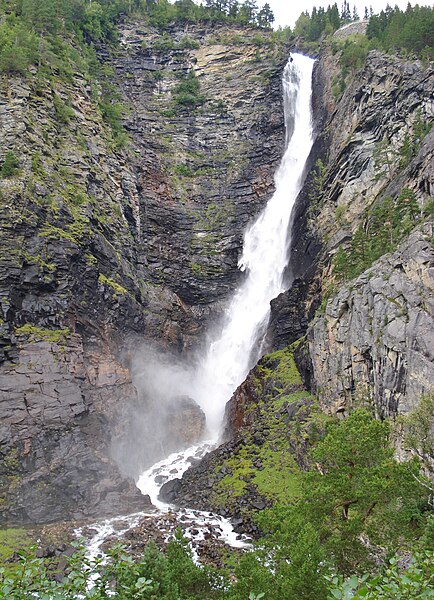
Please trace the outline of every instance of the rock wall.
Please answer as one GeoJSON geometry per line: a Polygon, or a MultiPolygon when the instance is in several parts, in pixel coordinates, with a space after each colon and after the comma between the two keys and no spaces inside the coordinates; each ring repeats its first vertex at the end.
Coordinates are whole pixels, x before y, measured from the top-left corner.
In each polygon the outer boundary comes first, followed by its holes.
{"type": "Polygon", "coordinates": [[[421,314],[427,307],[420,299],[420,308],[412,309],[415,298],[399,297],[402,288],[412,294],[413,289],[429,298],[433,291],[426,282],[429,265],[425,264],[429,241],[407,242],[397,254],[384,259],[379,273],[372,269],[351,284],[341,287],[336,283],[330,263],[338,248],[346,248],[359,225],[366,226],[368,209],[388,196],[396,199],[403,187],[414,191],[422,211],[433,194],[434,178],[433,168],[434,136],[433,130],[422,140],[417,140],[417,122],[429,123],[433,117],[431,97],[434,75],[431,66],[374,51],[370,52],[363,68],[347,77],[345,90],[339,98],[335,88],[341,74],[338,54],[325,49],[316,66],[316,105],[323,108],[318,113],[321,126],[311,160],[312,168],[299,199],[293,233],[292,274],[297,278],[289,290],[273,301],[269,332],[270,347],[280,348],[304,335],[320,304],[322,292],[332,296],[326,311],[327,318],[316,319],[309,327],[309,345],[300,348],[296,355],[305,383],[317,393],[329,409],[342,410],[355,399],[358,391],[371,399],[380,415],[395,414],[397,410],[408,411],[420,395],[432,388],[432,356],[417,340],[424,330],[419,328],[419,318],[432,328],[432,322],[421,314]],[[401,151],[406,137],[419,145],[410,161],[404,163],[401,151]],[[374,281],[383,286],[386,299],[369,285],[374,281]],[[411,321],[396,316],[400,310],[411,316],[411,321]],[[406,263],[405,272],[400,273],[400,263],[406,263]],[[306,253],[315,259],[304,263],[306,253]],[[395,279],[398,288],[388,287],[395,279]],[[382,331],[387,329],[386,338],[382,341],[382,331]],[[322,160],[321,171],[315,161],[322,160]],[[376,320],[374,334],[372,320],[376,320]]]}
{"type": "MultiPolygon", "coordinates": [[[[117,514],[141,508],[148,503],[121,473],[132,473],[123,463],[126,455],[116,452],[117,463],[110,455],[133,436],[129,425],[132,407],[145,413],[151,399],[137,393],[130,371],[137,345],[178,352],[197,344],[205,322],[221,313],[222,301],[239,277],[236,266],[243,228],[272,194],[274,168],[280,157],[284,134],[280,79],[285,57],[274,44],[255,44],[256,31],[225,28],[176,27],[163,33],[148,28],[145,23],[126,21],[120,25],[120,46],[115,50],[101,46],[98,51],[115,96],[125,104],[125,127],[131,140],[124,146],[100,111],[101,87],[88,72],[46,78],[35,70],[26,77],[0,77],[3,100],[0,106],[0,161],[12,150],[19,162],[19,171],[0,181],[2,243],[0,251],[0,457],[0,482],[1,522],[26,523],[117,514]],[[194,111],[176,102],[176,85],[193,69],[203,99],[194,111]]],[[[138,456],[137,463],[144,466],[147,456],[138,456]]]]}
{"type": "Polygon", "coordinates": [[[281,74],[288,55],[263,37],[263,45],[257,43],[258,30],[221,26],[173,27],[164,34],[135,21],[124,23],[121,30],[121,50],[108,62],[114,66],[122,97],[131,110],[125,124],[132,137],[137,158],[133,163],[140,189],[141,259],[150,279],[171,288],[186,305],[198,305],[201,309],[227,297],[240,277],[237,267],[245,227],[274,191],[274,171],[282,155],[284,132],[281,98],[281,74]],[[199,105],[194,108],[184,105],[177,91],[180,81],[191,75],[199,89],[199,105]]]}
{"type": "Polygon", "coordinates": [[[396,416],[397,412],[404,413],[416,407],[422,395],[431,391],[434,386],[434,252],[432,241],[433,227],[431,223],[412,233],[394,253],[385,256],[350,284],[344,286],[328,301],[324,315],[317,317],[309,326],[308,339],[316,392],[323,403],[334,412],[343,411],[354,405],[372,405],[380,417],[396,416]]]}

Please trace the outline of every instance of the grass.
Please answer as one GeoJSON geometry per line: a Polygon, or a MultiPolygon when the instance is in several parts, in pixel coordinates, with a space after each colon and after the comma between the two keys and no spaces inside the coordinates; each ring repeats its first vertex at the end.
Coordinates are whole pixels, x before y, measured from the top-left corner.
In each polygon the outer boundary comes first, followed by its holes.
{"type": "Polygon", "coordinates": [[[54,343],[60,343],[65,342],[65,340],[71,333],[69,328],[57,329],[45,329],[28,323],[20,327],[15,327],[15,334],[19,336],[22,335],[29,337],[33,341],[46,341],[54,343]]]}
{"type": "Polygon", "coordinates": [[[26,530],[21,528],[9,528],[7,529],[0,529],[0,567],[5,567],[17,551],[27,548],[32,542],[26,530]]]}

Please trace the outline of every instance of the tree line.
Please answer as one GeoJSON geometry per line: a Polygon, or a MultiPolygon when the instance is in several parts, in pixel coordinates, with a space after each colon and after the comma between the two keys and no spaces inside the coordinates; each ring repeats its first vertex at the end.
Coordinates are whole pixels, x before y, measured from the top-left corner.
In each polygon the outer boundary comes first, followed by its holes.
{"type": "MultiPolygon", "coordinates": [[[[373,13],[372,8],[365,7],[363,19],[368,21],[366,35],[371,42],[371,46],[387,51],[404,49],[419,54],[424,52],[433,57],[434,37],[434,10],[430,7],[417,5],[413,7],[409,3],[404,11],[397,6],[393,8],[389,5],[377,15],[373,13]]],[[[331,35],[342,26],[360,19],[355,5],[351,11],[349,3],[345,0],[340,11],[337,4],[329,5],[327,9],[314,7],[310,14],[308,10],[301,14],[295,25],[294,34],[313,42],[318,40],[324,35],[331,35]]]]}
{"type": "Polygon", "coordinates": [[[204,0],[201,4],[197,4],[192,0],[177,0],[171,4],[168,0],[146,0],[146,10],[150,14],[152,23],[158,26],[163,26],[173,21],[184,21],[197,22],[201,21],[220,22],[231,22],[265,28],[270,28],[275,20],[274,14],[269,4],[265,3],[263,7],[259,9],[257,0],[204,0]]]}

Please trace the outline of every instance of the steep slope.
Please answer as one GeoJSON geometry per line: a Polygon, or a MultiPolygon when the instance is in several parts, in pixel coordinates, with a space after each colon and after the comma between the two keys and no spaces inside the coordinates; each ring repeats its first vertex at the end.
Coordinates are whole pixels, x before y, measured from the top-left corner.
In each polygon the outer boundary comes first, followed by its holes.
{"type": "Polygon", "coordinates": [[[277,351],[263,358],[227,404],[226,442],[181,477],[163,486],[162,493],[171,502],[208,508],[233,516],[239,529],[258,532],[252,520],[255,512],[273,504],[291,502],[298,492],[297,473],[309,469],[309,448],[322,434],[328,415],[347,414],[356,407],[364,407],[381,419],[409,412],[417,406],[422,395],[434,389],[434,364],[431,341],[433,328],[433,265],[432,218],[429,214],[433,189],[433,131],[429,132],[432,119],[430,97],[433,80],[432,68],[416,61],[370,52],[362,69],[348,77],[347,86],[341,97],[331,91],[341,73],[338,55],[325,50],[318,61],[314,75],[314,100],[318,137],[306,167],[311,169],[298,201],[292,233],[292,253],[288,273],[291,288],[273,301],[269,332],[269,347],[277,351]],[[364,246],[376,249],[369,268],[369,257],[355,264],[353,240],[365,231],[364,246]],[[383,205],[393,221],[377,220],[383,205]],[[338,271],[337,252],[344,253],[346,262],[338,271]],[[321,409],[317,411],[314,400],[303,389],[314,393],[321,409]],[[302,387],[293,357],[305,383],[302,387]],[[406,153],[407,140],[411,140],[412,152],[406,153]]]}

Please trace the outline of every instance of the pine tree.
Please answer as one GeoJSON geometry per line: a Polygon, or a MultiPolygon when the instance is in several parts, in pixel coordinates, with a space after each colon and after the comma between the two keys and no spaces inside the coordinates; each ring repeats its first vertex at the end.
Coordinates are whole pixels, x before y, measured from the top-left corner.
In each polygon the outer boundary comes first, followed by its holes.
{"type": "Polygon", "coordinates": [[[261,27],[270,28],[275,19],[273,11],[272,11],[270,6],[267,2],[263,7],[258,13],[257,18],[258,25],[261,27]]]}
{"type": "Polygon", "coordinates": [[[254,24],[256,19],[256,15],[258,11],[257,2],[256,0],[246,0],[240,5],[239,15],[240,21],[241,21],[247,24],[254,24]]]}
{"type": "Polygon", "coordinates": [[[352,17],[353,21],[358,21],[359,19],[359,17],[356,5],[354,5],[353,8],[353,15],[352,17]]]}
{"type": "Polygon", "coordinates": [[[239,1],[237,0],[228,0],[228,7],[227,12],[230,17],[236,18],[239,12],[239,1]]]}

